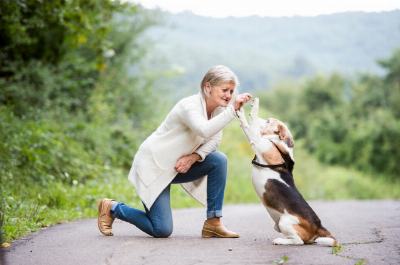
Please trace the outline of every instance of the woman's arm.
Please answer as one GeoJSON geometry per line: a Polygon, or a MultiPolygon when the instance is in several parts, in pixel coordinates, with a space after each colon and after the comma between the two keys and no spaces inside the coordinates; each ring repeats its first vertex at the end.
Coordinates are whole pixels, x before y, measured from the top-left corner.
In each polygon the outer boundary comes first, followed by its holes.
{"type": "Polygon", "coordinates": [[[221,141],[222,137],[222,131],[220,131],[211,138],[205,143],[198,148],[195,152],[195,153],[199,154],[201,158],[200,162],[204,160],[208,154],[216,150],[221,141]]]}
{"type": "Polygon", "coordinates": [[[229,105],[226,109],[216,116],[209,120],[205,117],[196,104],[191,104],[189,105],[184,105],[183,110],[180,114],[180,117],[183,123],[186,125],[198,135],[204,138],[209,138],[216,134],[224,128],[235,116],[235,111],[233,106],[229,105]]]}
{"type": "Polygon", "coordinates": [[[237,96],[233,105],[228,105],[221,113],[209,120],[204,116],[203,110],[201,110],[197,104],[193,103],[182,106],[184,110],[179,113],[182,121],[192,130],[201,137],[206,138],[210,138],[225,127],[235,116],[235,111],[240,109],[243,105],[251,99],[252,95],[248,93],[244,93],[237,96]]]}

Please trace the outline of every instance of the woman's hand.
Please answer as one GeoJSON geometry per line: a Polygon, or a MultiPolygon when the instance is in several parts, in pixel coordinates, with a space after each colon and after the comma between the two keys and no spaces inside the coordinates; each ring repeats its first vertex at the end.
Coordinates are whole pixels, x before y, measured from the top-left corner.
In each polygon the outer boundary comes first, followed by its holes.
{"type": "Polygon", "coordinates": [[[200,155],[193,153],[193,154],[182,156],[181,159],[180,157],[176,163],[175,168],[175,170],[179,173],[186,173],[191,167],[195,162],[201,159],[200,155]]]}
{"type": "Polygon", "coordinates": [[[237,96],[235,100],[234,107],[236,111],[238,110],[246,103],[252,98],[251,94],[247,93],[242,93],[237,96]]]}

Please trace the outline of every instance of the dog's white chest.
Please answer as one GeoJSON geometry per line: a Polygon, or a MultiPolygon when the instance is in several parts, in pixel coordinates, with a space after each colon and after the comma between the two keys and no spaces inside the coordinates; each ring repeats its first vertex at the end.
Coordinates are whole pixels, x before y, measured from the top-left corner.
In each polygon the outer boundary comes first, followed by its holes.
{"type": "Polygon", "coordinates": [[[252,182],[255,190],[259,197],[262,198],[264,193],[265,193],[266,185],[269,178],[265,175],[267,174],[261,174],[261,171],[256,168],[253,168],[252,177],[252,182]]]}
{"type": "Polygon", "coordinates": [[[259,197],[262,199],[264,194],[266,191],[266,185],[269,179],[275,179],[280,181],[286,184],[280,177],[279,173],[275,171],[268,169],[259,168],[254,166],[253,168],[252,175],[252,179],[253,185],[259,197]]]}

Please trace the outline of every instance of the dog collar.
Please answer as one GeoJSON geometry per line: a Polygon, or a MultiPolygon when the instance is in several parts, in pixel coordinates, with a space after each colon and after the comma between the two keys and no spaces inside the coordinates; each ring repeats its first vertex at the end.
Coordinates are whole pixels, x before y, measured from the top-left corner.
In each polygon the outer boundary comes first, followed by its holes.
{"type": "Polygon", "coordinates": [[[284,163],[274,165],[270,165],[262,164],[256,161],[256,155],[255,155],[252,161],[252,165],[253,164],[260,167],[274,169],[281,167],[285,167],[287,165],[284,163]]]}

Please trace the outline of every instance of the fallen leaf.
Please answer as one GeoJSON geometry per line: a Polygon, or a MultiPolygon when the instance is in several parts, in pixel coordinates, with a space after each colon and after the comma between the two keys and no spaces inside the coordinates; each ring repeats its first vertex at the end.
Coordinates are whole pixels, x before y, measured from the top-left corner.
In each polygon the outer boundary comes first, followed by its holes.
{"type": "Polygon", "coordinates": [[[11,246],[11,244],[6,242],[5,242],[1,244],[1,248],[7,248],[11,246]]]}

